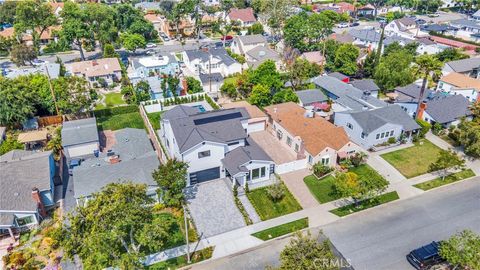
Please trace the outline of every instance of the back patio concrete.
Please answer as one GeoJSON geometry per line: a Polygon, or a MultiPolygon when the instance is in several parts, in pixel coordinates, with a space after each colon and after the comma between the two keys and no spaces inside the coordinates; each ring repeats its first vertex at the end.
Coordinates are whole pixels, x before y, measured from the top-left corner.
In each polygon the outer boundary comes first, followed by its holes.
{"type": "Polygon", "coordinates": [[[186,195],[189,209],[197,230],[197,232],[200,238],[209,237],[246,226],[243,217],[235,204],[231,189],[227,184],[223,178],[214,180],[198,184],[187,188],[186,195]]]}
{"type": "Polygon", "coordinates": [[[254,132],[250,134],[250,137],[269,155],[276,164],[288,163],[297,160],[296,156],[291,149],[289,149],[284,145],[277,140],[274,136],[267,131],[260,131],[258,132],[254,132]]]}

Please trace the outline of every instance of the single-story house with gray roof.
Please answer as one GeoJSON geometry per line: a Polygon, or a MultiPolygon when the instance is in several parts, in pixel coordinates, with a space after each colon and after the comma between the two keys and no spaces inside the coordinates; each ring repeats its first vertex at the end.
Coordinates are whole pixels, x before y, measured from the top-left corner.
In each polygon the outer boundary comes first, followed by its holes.
{"type": "Polygon", "coordinates": [[[397,141],[403,139],[409,140],[412,134],[416,132],[420,127],[399,105],[392,105],[372,110],[360,111],[352,111],[340,112],[336,114],[334,124],[343,127],[352,141],[366,149],[369,149],[375,146],[386,142],[393,138],[397,141]]]}
{"type": "Polygon", "coordinates": [[[15,230],[36,225],[47,215],[46,210],[54,206],[54,186],[55,166],[52,151],[38,152],[19,150],[13,150],[0,157],[0,234],[7,232],[12,236],[15,230]]]}
{"type": "Polygon", "coordinates": [[[373,79],[364,79],[360,80],[354,80],[349,82],[350,84],[360,90],[369,92],[372,97],[378,98],[378,92],[380,89],[376,84],[373,79]]]}
{"type": "Polygon", "coordinates": [[[99,143],[99,137],[97,128],[96,117],[83,119],[68,121],[63,122],[61,131],[62,143],[66,157],[70,159],[78,157],[90,156],[94,155],[94,151],[99,151],[100,144],[99,143]]]}
{"type": "Polygon", "coordinates": [[[297,96],[299,100],[299,105],[307,109],[312,109],[316,103],[317,104],[323,103],[328,101],[328,97],[319,89],[311,89],[307,90],[303,90],[294,92],[297,96]]]}
{"type": "Polygon", "coordinates": [[[220,91],[220,87],[223,85],[224,79],[221,73],[215,73],[207,74],[209,73],[205,74],[200,74],[199,76],[204,92],[211,94],[216,94],[220,91]]]}
{"type": "Polygon", "coordinates": [[[93,157],[86,159],[78,166],[73,169],[74,196],[78,204],[84,203],[92,194],[100,191],[105,186],[111,183],[117,183],[125,181],[131,181],[135,183],[143,184],[147,184],[147,194],[153,198],[157,199],[156,191],[157,185],[152,176],[153,171],[159,167],[160,163],[145,130],[141,129],[127,128],[115,131],[115,143],[110,150],[99,153],[99,157],[93,157]]]}
{"type": "Polygon", "coordinates": [[[465,59],[450,61],[446,63],[442,69],[442,74],[443,76],[447,75],[452,72],[455,72],[463,74],[474,78],[478,78],[479,76],[480,62],[480,57],[472,57],[474,58],[469,58],[465,59]]]}
{"type": "Polygon", "coordinates": [[[445,128],[447,128],[451,125],[458,125],[464,117],[467,121],[472,119],[473,115],[469,108],[471,103],[468,99],[461,95],[450,95],[443,93],[439,93],[432,96],[427,97],[424,101],[424,106],[421,106],[419,113],[421,119],[428,122],[432,124],[439,123],[445,128]]]}

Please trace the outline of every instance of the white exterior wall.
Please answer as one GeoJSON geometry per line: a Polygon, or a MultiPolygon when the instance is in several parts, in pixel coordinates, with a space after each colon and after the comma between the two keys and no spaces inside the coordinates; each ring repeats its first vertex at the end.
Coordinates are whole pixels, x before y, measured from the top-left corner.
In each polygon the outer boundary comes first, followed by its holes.
{"type": "Polygon", "coordinates": [[[413,117],[415,114],[416,113],[418,104],[416,103],[404,103],[398,102],[400,103],[394,103],[400,106],[405,112],[413,118],[413,117]]]}
{"type": "MultiPolygon", "coordinates": [[[[183,153],[182,157],[182,161],[186,162],[189,166],[188,170],[187,170],[189,174],[195,172],[213,168],[218,167],[222,167],[221,159],[225,156],[227,145],[211,142],[204,142],[183,153]],[[210,156],[202,158],[198,158],[198,153],[203,151],[210,151],[210,156]]],[[[225,177],[225,171],[220,169],[220,177],[225,177]]],[[[188,185],[190,185],[190,182],[188,178],[188,185]]]]}
{"type": "Polygon", "coordinates": [[[92,143],[88,143],[79,145],[68,146],[64,148],[64,151],[67,158],[72,158],[89,155],[93,155],[94,154],[94,150],[99,150],[99,143],[97,142],[90,142],[92,143]]]}
{"type": "Polygon", "coordinates": [[[253,122],[253,121],[248,123],[247,133],[249,134],[251,133],[265,130],[266,121],[268,121],[265,119],[263,120],[261,120],[253,122]]]}
{"type": "Polygon", "coordinates": [[[266,176],[255,179],[252,179],[252,175],[250,172],[250,175],[248,177],[247,182],[251,183],[255,183],[267,180],[271,179],[270,178],[270,173],[271,175],[270,169],[270,165],[275,163],[267,161],[251,161],[253,162],[245,166],[247,169],[251,171],[258,168],[265,167],[265,175],[266,176]]]}
{"type": "Polygon", "coordinates": [[[452,85],[441,80],[440,80],[437,86],[437,91],[443,91],[449,93],[453,95],[461,95],[468,99],[470,102],[474,102],[478,100],[478,93],[476,89],[470,88],[459,89],[452,85]]]}
{"type": "Polygon", "coordinates": [[[186,52],[183,52],[183,60],[186,66],[192,73],[199,74],[202,69],[203,72],[220,73],[225,77],[232,75],[236,73],[240,73],[242,70],[242,65],[237,62],[229,66],[227,66],[223,63],[217,58],[213,57],[210,61],[202,62],[198,59],[188,59],[186,52]],[[215,66],[210,69],[209,65],[215,66]]]}

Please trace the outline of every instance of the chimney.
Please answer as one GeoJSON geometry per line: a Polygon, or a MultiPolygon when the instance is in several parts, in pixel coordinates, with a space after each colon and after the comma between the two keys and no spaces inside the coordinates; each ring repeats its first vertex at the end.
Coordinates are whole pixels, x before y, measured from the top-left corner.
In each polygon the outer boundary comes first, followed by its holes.
{"type": "Polygon", "coordinates": [[[46,210],[44,205],[41,199],[39,190],[37,189],[39,188],[34,187],[32,190],[32,198],[37,204],[37,208],[38,206],[40,216],[43,218],[47,216],[46,210]]]}
{"type": "Polygon", "coordinates": [[[188,92],[188,85],[186,79],[183,79],[182,82],[182,89],[183,87],[182,91],[182,95],[186,95],[188,92]]]}
{"type": "Polygon", "coordinates": [[[92,66],[94,66],[98,65],[98,64],[97,60],[92,60],[92,66]]]}
{"type": "Polygon", "coordinates": [[[427,107],[427,104],[424,100],[420,105],[418,109],[418,112],[417,119],[423,120],[423,116],[424,112],[425,111],[427,107]]]}

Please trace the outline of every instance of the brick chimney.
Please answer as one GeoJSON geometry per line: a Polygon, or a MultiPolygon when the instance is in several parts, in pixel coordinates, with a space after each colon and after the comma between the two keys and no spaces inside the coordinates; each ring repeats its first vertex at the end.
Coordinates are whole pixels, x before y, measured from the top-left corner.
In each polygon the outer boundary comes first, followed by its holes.
{"type": "Polygon", "coordinates": [[[427,104],[424,100],[420,105],[418,111],[417,119],[418,119],[422,120],[423,116],[424,113],[427,107],[427,104]]]}
{"type": "Polygon", "coordinates": [[[41,199],[39,190],[37,189],[39,188],[34,187],[32,190],[32,198],[37,204],[37,208],[38,206],[40,216],[43,218],[47,216],[46,210],[44,204],[41,199]]]}
{"type": "Polygon", "coordinates": [[[188,92],[188,85],[186,79],[183,79],[182,82],[182,89],[183,87],[182,91],[182,95],[186,95],[188,92]]]}

